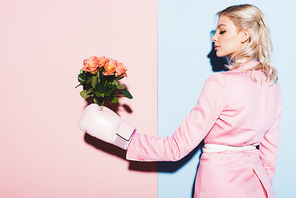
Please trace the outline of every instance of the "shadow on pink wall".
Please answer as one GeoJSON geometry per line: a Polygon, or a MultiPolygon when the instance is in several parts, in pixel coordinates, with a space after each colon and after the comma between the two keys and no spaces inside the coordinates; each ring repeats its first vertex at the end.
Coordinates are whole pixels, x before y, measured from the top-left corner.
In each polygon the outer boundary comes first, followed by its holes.
{"type": "MultiPolygon", "coordinates": [[[[107,153],[115,156],[124,160],[126,159],[126,151],[120,148],[91,136],[86,133],[84,137],[85,142],[91,145],[97,149],[103,151],[107,153]]],[[[157,162],[144,162],[130,161],[129,168],[129,170],[135,171],[148,172],[157,172],[157,162]]]]}

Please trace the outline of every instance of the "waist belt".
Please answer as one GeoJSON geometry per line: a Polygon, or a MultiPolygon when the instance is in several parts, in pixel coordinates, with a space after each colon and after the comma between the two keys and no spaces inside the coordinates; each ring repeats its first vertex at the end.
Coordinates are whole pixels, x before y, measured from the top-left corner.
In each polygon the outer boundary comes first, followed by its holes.
{"type": "Polygon", "coordinates": [[[222,145],[214,144],[205,144],[203,148],[202,149],[203,152],[205,153],[209,153],[225,151],[238,151],[255,150],[256,148],[255,144],[254,146],[241,146],[243,147],[235,146],[222,145]]]}

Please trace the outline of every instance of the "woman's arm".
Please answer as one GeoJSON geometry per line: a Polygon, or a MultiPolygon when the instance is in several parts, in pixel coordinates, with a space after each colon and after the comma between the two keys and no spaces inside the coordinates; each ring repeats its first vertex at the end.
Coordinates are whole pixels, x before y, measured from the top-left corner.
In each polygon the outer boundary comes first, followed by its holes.
{"type": "Polygon", "coordinates": [[[279,141],[279,134],[280,130],[279,127],[281,119],[282,109],[282,98],[280,95],[279,102],[277,113],[277,117],[276,121],[270,130],[266,133],[261,142],[259,147],[260,151],[260,155],[262,162],[267,174],[272,182],[272,179],[275,172],[275,168],[276,158],[278,153],[279,141]]]}
{"type": "MultiPolygon", "coordinates": [[[[185,117],[180,126],[174,133],[172,137],[155,137],[142,134],[135,134],[127,150],[127,160],[146,161],[176,161],[181,159],[194,149],[204,138],[211,129],[226,105],[227,91],[225,79],[221,73],[217,73],[210,76],[206,81],[197,103],[187,116],[185,117]]],[[[175,107],[171,107],[176,109],[176,114],[179,110],[175,107]]]]}

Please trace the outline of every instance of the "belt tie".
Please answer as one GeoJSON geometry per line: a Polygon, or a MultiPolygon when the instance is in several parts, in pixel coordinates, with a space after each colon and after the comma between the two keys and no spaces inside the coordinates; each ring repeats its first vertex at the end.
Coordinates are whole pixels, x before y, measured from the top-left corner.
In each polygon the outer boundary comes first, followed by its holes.
{"type": "Polygon", "coordinates": [[[203,148],[202,149],[203,152],[205,153],[209,153],[225,151],[240,151],[255,150],[256,148],[256,146],[255,145],[245,146],[230,146],[226,145],[210,144],[205,144],[203,148]]]}

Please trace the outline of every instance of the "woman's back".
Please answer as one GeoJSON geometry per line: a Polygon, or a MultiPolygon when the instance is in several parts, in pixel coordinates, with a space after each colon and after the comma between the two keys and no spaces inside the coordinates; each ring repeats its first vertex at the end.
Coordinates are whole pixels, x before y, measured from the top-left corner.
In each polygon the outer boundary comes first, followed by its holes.
{"type": "Polygon", "coordinates": [[[247,72],[242,67],[247,67],[252,64],[256,64],[256,61],[252,61],[240,67],[240,68],[219,74],[223,76],[226,85],[226,95],[224,98],[220,96],[221,100],[225,100],[225,107],[210,132],[205,139],[205,143],[239,146],[254,145],[259,145],[264,135],[268,132],[275,122],[280,112],[281,107],[280,88],[278,81],[271,86],[269,86],[269,82],[266,82],[266,76],[260,71],[255,71],[254,76],[257,81],[256,83],[251,79],[252,71],[247,72]]]}

